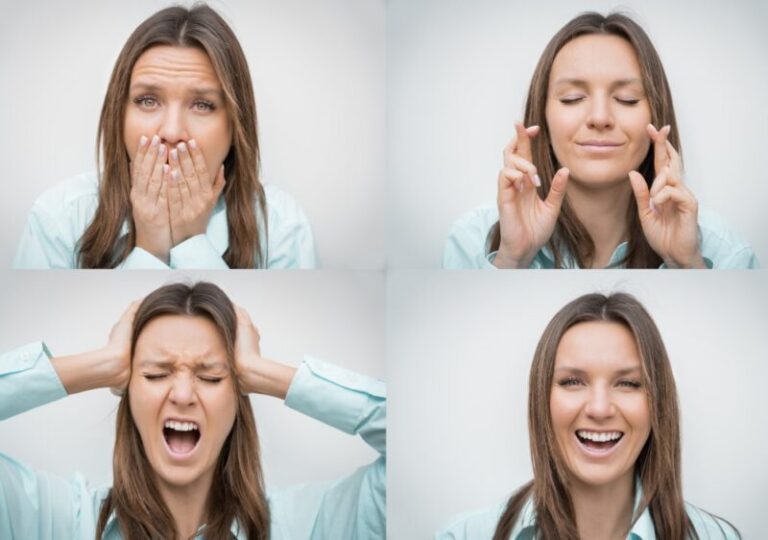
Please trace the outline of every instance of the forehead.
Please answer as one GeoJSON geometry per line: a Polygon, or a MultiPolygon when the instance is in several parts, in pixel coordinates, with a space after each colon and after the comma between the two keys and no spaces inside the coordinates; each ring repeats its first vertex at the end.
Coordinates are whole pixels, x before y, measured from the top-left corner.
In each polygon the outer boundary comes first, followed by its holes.
{"type": "Polygon", "coordinates": [[[145,325],[137,339],[134,351],[134,360],[141,361],[174,362],[197,363],[204,362],[209,363],[213,361],[227,362],[226,345],[223,337],[214,323],[205,317],[184,315],[163,315],[153,319],[145,325]]]}
{"type": "Polygon", "coordinates": [[[145,51],[134,64],[131,76],[131,85],[141,84],[162,86],[172,84],[184,84],[220,88],[220,83],[208,56],[203,50],[193,47],[186,47],[161,45],[152,47],[145,51]]]}
{"type": "Polygon", "coordinates": [[[640,66],[635,51],[628,41],[620,37],[612,35],[593,34],[578,37],[572,40],[562,47],[555,57],[550,75],[550,85],[562,78],[609,83],[616,80],[641,78],[640,66]]]}
{"type": "Polygon", "coordinates": [[[603,321],[591,321],[576,324],[567,330],[562,337],[557,349],[555,363],[555,369],[562,367],[576,368],[586,371],[597,371],[605,369],[616,370],[637,367],[641,367],[641,360],[633,333],[624,325],[619,323],[603,321]]]}

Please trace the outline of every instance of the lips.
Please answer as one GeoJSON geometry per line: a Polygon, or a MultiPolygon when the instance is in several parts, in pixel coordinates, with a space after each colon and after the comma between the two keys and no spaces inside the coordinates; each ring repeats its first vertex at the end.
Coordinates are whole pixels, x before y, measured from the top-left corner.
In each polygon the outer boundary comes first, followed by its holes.
{"type": "Polygon", "coordinates": [[[591,153],[609,153],[623,146],[623,144],[618,142],[603,140],[588,140],[576,143],[581,149],[591,153]]]}

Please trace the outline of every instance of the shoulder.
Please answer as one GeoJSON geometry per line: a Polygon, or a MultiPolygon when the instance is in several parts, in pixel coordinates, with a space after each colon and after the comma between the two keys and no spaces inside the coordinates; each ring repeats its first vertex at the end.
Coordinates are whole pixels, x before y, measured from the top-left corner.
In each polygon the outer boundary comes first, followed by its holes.
{"type": "Polygon", "coordinates": [[[736,528],[727,521],[708,512],[690,503],[686,502],[686,512],[692,524],[700,538],[705,539],[718,540],[722,539],[727,540],[736,540],[742,538],[736,528]]]}
{"type": "Polygon", "coordinates": [[[446,525],[436,532],[435,536],[435,540],[464,540],[485,539],[492,538],[497,526],[499,520],[507,504],[507,498],[491,507],[486,508],[463,513],[453,517],[446,525]]]}
{"type": "Polygon", "coordinates": [[[288,222],[306,222],[307,219],[303,211],[295,199],[288,193],[282,189],[272,184],[263,184],[265,198],[270,226],[274,225],[279,226],[288,222]]]}
{"type": "Polygon", "coordinates": [[[758,263],[751,246],[741,236],[734,232],[726,220],[711,210],[705,207],[700,207],[698,217],[698,223],[701,236],[701,244],[702,254],[711,264],[713,268],[756,268],[758,263]]]}
{"type": "Polygon", "coordinates": [[[89,204],[96,202],[98,198],[98,178],[95,172],[79,174],[78,175],[58,183],[41,194],[36,200],[34,206],[38,208],[44,209],[52,213],[61,212],[63,208],[68,208],[76,205],[89,204]]]}
{"type": "Polygon", "coordinates": [[[498,210],[494,204],[486,204],[472,209],[464,214],[452,224],[444,248],[442,266],[447,269],[474,268],[487,268],[491,265],[486,258],[486,246],[488,234],[491,228],[498,220],[498,210]]]}

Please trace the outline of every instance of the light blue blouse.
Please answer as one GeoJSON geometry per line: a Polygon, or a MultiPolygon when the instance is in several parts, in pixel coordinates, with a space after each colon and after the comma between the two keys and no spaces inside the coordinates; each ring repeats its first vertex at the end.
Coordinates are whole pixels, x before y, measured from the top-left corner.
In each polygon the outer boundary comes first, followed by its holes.
{"type": "MultiPolygon", "coordinates": [[[[436,533],[435,540],[491,540],[509,499],[505,499],[492,508],[464,514],[454,519],[451,524],[436,533]]],[[[739,536],[728,523],[686,502],[686,511],[698,535],[700,540],[738,540],[739,536]]],[[[528,498],[510,534],[509,540],[536,540],[535,511],[532,498],[528,498]]],[[[657,540],[650,511],[647,507],[633,525],[626,540],[657,540]]],[[[635,481],[635,509],[637,509],[642,499],[642,488],[639,481],[635,481]]]]}
{"type": "MultiPolygon", "coordinates": [[[[13,264],[14,268],[30,269],[77,268],[77,244],[94,217],[98,204],[98,179],[95,173],[80,175],[56,185],[45,192],[36,200],[30,212],[13,264]]],[[[316,262],[314,242],[310,224],[299,206],[289,195],[273,185],[264,185],[268,218],[268,236],[264,260],[267,268],[315,268],[316,262]]],[[[170,266],[141,248],[135,247],[119,267],[126,269],[228,269],[222,257],[228,247],[228,226],[224,198],[220,197],[212,212],[205,234],[195,236],[173,247],[170,252],[170,266]]],[[[122,229],[123,236],[128,233],[129,225],[126,221],[122,229]]],[[[261,243],[265,246],[263,231],[261,231],[261,243]]]]}
{"type": "MultiPolygon", "coordinates": [[[[300,486],[267,493],[271,517],[270,539],[275,540],[385,540],[386,464],[386,393],[384,383],[306,356],[292,382],[285,400],[287,406],[347,433],[360,436],[381,455],[376,461],[333,483],[300,486]]],[[[79,474],[67,479],[34,470],[0,452],[0,539],[94,540],[99,510],[108,488],[92,489],[79,474]]],[[[66,396],[66,392],[50,361],[50,354],[42,342],[30,344],[0,356],[0,420],[66,396]]],[[[114,515],[109,519],[103,538],[113,540],[122,538],[114,515]]],[[[231,530],[237,539],[246,539],[234,522],[231,530]]]]}
{"type": "MultiPolygon", "coordinates": [[[[487,240],[490,229],[499,219],[497,205],[489,204],[471,210],[454,223],[445,244],[442,265],[445,269],[495,269],[492,263],[497,253],[488,251],[487,240]]],[[[698,221],[701,243],[701,251],[708,268],[750,269],[760,267],[757,259],[751,247],[735,233],[731,231],[724,220],[706,208],[699,208],[698,221]]],[[[539,269],[554,268],[554,256],[546,244],[536,255],[528,269],[539,269]]],[[[608,267],[612,267],[625,256],[627,246],[626,242],[620,244],[614,251],[609,261],[608,267]]],[[[572,257],[565,256],[564,267],[569,268],[578,268],[572,257]]],[[[661,268],[667,267],[662,263],[661,268]]]]}

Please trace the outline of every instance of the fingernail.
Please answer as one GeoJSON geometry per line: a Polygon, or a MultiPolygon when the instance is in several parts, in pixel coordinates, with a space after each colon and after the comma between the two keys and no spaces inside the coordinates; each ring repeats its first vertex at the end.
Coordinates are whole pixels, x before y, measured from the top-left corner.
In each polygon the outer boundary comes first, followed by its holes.
{"type": "Polygon", "coordinates": [[[158,136],[156,135],[154,135],[152,139],[151,145],[156,147],[159,143],[160,140],[158,136]]]}
{"type": "Polygon", "coordinates": [[[180,176],[179,171],[175,169],[171,171],[171,176],[174,181],[178,181],[180,176]]]}
{"type": "Polygon", "coordinates": [[[163,164],[163,172],[164,174],[168,174],[170,167],[168,164],[163,164]]]}
{"type": "Polygon", "coordinates": [[[159,154],[161,157],[165,155],[166,151],[166,147],[165,145],[161,145],[159,149],[159,154]]]}
{"type": "Polygon", "coordinates": [[[148,140],[146,136],[142,135],[139,142],[140,146],[143,147],[145,146],[148,140]]]}
{"type": "Polygon", "coordinates": [[[192,150],[197,149],[197,144],[195,139],[192,139],[189,141],[189,145],[192,150]]]}
{"type": "Polygon", "coordinates": [[[536,173],[533,177],[534,186],[539,187],[541,186],[541,182],[540,178],[536,173]]]}
{"type": "Polygon", "coordinates": [[[180,150],[182,153],[186,153],[187,152],[187,148],[185,144],[183,142],[178,145],[179,152],[180,150]]]}
{"type": "Polygon", "coordinates": [[[178,159],[178,153],[176,149],[172,149],[170,152],[171,159],[175,161],[179,160],[178,159]]]}

